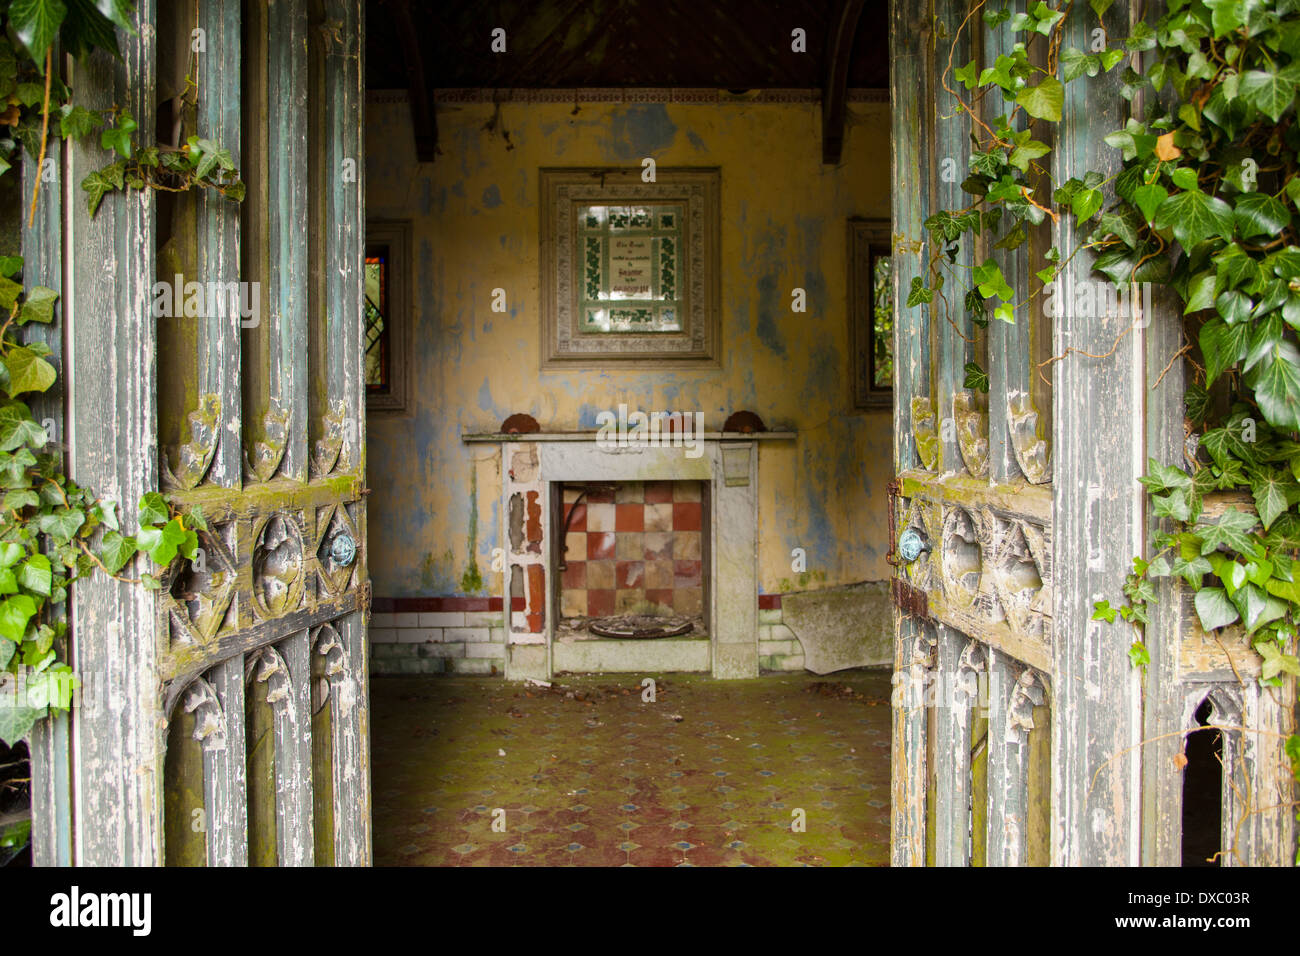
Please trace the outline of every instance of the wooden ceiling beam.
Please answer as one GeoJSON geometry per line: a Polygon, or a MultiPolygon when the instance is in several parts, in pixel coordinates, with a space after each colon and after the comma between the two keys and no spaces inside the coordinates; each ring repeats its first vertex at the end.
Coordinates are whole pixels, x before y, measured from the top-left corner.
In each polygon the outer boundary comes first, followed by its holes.
{"type": "Polygon", "coordinates": [[[408,96],[417,158],[418,162],[433,162],[437,151],[438,134],[435,115],[425,75],[423,56],[419,40],[421,34],[416,28],[410,9],[409,0],[391,0],[386,5],[392,12],[400,41],[408,82],[408,96]]]}
{"type": "Polygon", "coordinates": [[[822,100],[822,151],[824,164],[838,164],[841,160],[845,123],[848,75],[854,39],[864,4],[863,0],[843,0],[833,23],[833,32],[827,39],[827,68],[822,100]]]}

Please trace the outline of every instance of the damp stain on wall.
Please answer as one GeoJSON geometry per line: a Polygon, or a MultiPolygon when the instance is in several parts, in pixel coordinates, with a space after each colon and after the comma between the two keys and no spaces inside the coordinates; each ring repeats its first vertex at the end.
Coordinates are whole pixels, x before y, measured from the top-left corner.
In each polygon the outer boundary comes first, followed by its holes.
{"type": "Polygon", "coordinates": [[[368,423],[372,574],[376,594],[400,596],[500,593],[500,574],[491,570],[491,549],[502,546],[501,475],[476,458],[492,447],[464,444],[465,433],[495,431],[508,413],[528,411],[548,430],[595,429],[597,415],[622,403],[647,411],[701,411],[710,430],[741,407],[756,411],[769,425],[798,431],[795,442],[763,443],[758,456],[759,584],[765,593],[884,579],[888,574],[884,491],[891,469],[891,417],[888,412],[855,413],[849,408],[846,219],[889,217],[886,104],[853,104],[842,166],[824,169],[804,104],[584,104],[575,117],[572,104],[503,105],[495,133],[484,129],[495,113],[491,103],[439,108],[438,121],[447,162],[416,163],[406,104],[373,102],[367,109],[369,216],[413,221],[414,400],[407,418],[371,417],[368,423]],[[538,168],[549,166],[639,166],[646,155],[665,166],[716,166],[720,169],[721,369],[540,372],[538,205],[538,168]],[[797,546],[809,551],[806,575],[791,574],[790,551],[797,546]],[[791,311],[791,288],[805,288],[808,312],[791,311]],[[494,288],[505,290],[507,314],[491,312],[494,288]],[[509,129],[515,149],[506,150],[499,130],[509,129]]]}

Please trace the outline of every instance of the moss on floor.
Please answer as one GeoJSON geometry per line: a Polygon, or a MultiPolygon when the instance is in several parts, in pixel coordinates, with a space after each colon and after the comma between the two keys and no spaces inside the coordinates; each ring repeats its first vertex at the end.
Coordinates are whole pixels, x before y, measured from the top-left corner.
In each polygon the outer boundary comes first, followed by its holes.
{"type": "Polygon", "coordinates": [[[671,674],[657,680],[655,702],[644,702],[639,677],[605,674],[557,678],[552,689],[476,677],[376,677],[371,680],[375,859],[378,865],[887,865],[889,836],[889,672],[859,669],[820,679],[808,674],[771,675],[748,681],[717,681],[705,675],[671,674]],[[805,831],[791,829],[798,809],[805,815],[805,831]]]}

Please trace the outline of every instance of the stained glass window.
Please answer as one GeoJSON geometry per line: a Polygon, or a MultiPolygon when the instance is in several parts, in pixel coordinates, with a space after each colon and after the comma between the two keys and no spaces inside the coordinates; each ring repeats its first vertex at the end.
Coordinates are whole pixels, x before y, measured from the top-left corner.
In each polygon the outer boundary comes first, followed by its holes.
{"type": "Polygon", "coordinates": [[[365,290],[364,317],[366,386],[368,391],[387,390],[391,384],[390,373],[390,325],[385,321],[388,308],[388,249],[383,247],[368,249],[365,261],[365,290]]]}
{"type": "Polygon", "coordinates": [[[886,408],[892,403],[894,315],[890,225],[887,220],[852,219],[849,223],[850,251],[850,325],[854,407],[861,409],[886,408]]]}
{"type": "Polygon", "coordinates": [[[893,354],[892,260],[886,252],[879,250],[872,253],[872,300],[873,340],[872,383],[875,388],[892,388],[893,354]]]}

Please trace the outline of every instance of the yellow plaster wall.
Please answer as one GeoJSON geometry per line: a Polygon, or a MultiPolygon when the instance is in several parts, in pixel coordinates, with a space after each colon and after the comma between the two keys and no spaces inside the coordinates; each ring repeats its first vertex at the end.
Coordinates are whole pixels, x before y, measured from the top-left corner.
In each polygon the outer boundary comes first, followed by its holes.
{"type": "Polygon", "coordinates": [[[369,418],[370,564],[377,596],[500,594],[500,576],[491,571],[491,550],[503,545],[496,446],[462,444],[460,434],[495,431],[509,413],[528,412],[547,430],[595,429],[597,413],[623,402],[646,411],[704,411],[706,430],[717,430],[732,410],[755,410],[769,426],[797,429],[798,442],[762,445],[759,458],[760,588],[766,594],[886,578],[885,488],[892,468],[889,412],[853,412],[849,393],[846,220],[852,216],[886,218],[889,214],[888,105],[851,103],[842,165],[821,165],[820,108],[814,104],[586,104],[575,114],[573,104],[469,104],[438,106],[440,156],[432,164],[416,164],[406,104],[373,98],[367,107],[367,215],[413,220],[414,408],[408,418],[369,418]],[[722,369],[706,370],[540,372],[538,170],[540,166],[639,166],[646,155],[660,165],[721,167],[722,369]],[[807,574],[791,572],[791,551],[798,546],[807,552],[807,574]],[[791,312],[792,288],[807,290],[807,312],[791,312]],[[506,289],[508,312],[491,312],[492,289],[506,289]]]}

